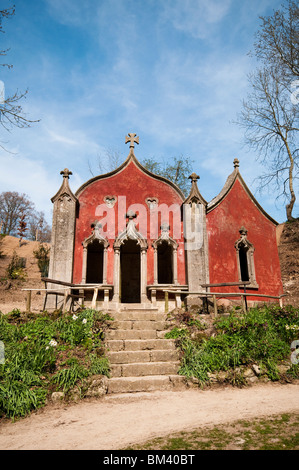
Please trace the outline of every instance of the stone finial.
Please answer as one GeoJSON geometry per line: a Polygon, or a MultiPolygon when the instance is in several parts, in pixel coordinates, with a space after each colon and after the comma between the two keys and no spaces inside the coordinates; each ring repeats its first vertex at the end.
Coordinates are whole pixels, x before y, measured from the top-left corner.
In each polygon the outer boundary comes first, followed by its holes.
{"type": "Polygon", "coordinates": [[[246,228],[243,226],[242,226],[239,231],[240,235],[244,237],[245,236],[247,236],[247,232],[248,232],[246,228]]]}
{"type": "Polygon", "coordinates": [[[50,200],[54,203],[57,199],[61,202],[65,196],[68,200],[73,200],[77,205],[77,201],[78,202],[76,197],[72,192],[69,186],[69,176],[73,174],[72,173],[67,167],[59,173],[63,176],[63,180],[60,188],[56,194],[50,200]]]}
{"type": "Polygon", "coordinates": [[[170,225],[166,222],[163,222],[160,227],[161,231],[161,239],[168,240],[169,238],[170,225]]]}
{"type": "Polygon", "coordinates": [[[234,165],[235,170],[237,168],[239,168],[239,160],[236,158],[235,158],[233,163],[234,165]]]}
{"type": "Polygon", "coordinates": [[[197,182],[198,178],[199,180],[200,178],[201,177],[194,172],[189,176],[189,179],[191,179],[192,183],[197,182]]]}
{"type": "Polygon", "coordinates": [[[137,217],[137,215],[134,211],[130,210],[125,214],[125,218],[128,218],[130,222],[131,219],[132,220],[137,217]]]}
{"type": "Polygon", "coordinates": [[[128,133],[128,136],[126,136],[125,141],[126,145],[129,141],[130,143],[130,149],[134,149],[134,143],[140,144],[139,143],[139,137],[137,137],[137,134],[133,133],[128,133]]]}
{"type": "Polygon", "coordinates": [[[194,171],[189,177],[190,180],[191,178],[191,189],[189,195],[185,201],[184,200],[184,204],[194,204],[192,203],[208,205],[207,204],[207,203],[201,195],[198,189],[197,182],[200,178],[194,171]]]}
{"type": "Polygon", "coordinates": [[[65,178],[69,179],[69,176],[72,175],[72,172],[70,171],[66,168],[59,173],[64,176],[62,177],[65,178]]]}

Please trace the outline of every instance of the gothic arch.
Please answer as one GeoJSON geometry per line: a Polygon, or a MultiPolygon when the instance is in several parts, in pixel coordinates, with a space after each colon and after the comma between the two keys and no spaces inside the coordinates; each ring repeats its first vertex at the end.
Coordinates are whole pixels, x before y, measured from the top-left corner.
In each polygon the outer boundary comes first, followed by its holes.
{"type": "Polygon", "coordinates": [[[102,267],[102,282],[100,283],[107,284],[107,250],[109,246],[108,240],[102,236],[101,231],[102,227],[100,223],[96,221],[91,226],[94,232],[82,242],[83,248],[83,253],[82,276],[82,284],[84,284],[88,281],[87,277],[88,269],[88,251],[91,247],[98,243],[102,248],[103,252],[102,267]]]}
{"type": "Polygon", "coordinates": [[[167,244],[171,248],[172,252],[172,280],[171,284],[178,284],[177,275],[177,254],[178,244],[175,240],[170,237],[169,232],[170,228],[168,224],[164,223],[160,227],[161,229],[161,233],[160,237],[152,242],[152,246],[154,249],[154,284],[159,284],[159,278],[158,274],[159,270],[159,255],[158,251],[162,244],[167,244]]]}
{"type": "Polygon", "coordinates": [[[247,230],[243,225],[239,231],[240,237],[235,243],[235,247],[237,255],[237,262],[238,270],[239,282],[251,282],[247,287],[258,288],[258,286],[255,275],[254,254],[255,249],[253,244],[247,239],[247,230]]]}

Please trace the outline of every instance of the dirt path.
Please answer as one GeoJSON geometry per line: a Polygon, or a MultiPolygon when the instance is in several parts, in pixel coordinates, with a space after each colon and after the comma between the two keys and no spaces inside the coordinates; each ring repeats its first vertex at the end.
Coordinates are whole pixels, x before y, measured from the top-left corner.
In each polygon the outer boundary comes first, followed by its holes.
{"type": "Polygon", "coordinates": [[[240,419],[246,419],[279,413],[299,411],[299,383],[286,385],[272,384],[256,385],[248,388],[240,389],[229,387],[220,389],[208,390],[191,389],[177,392],[158,392],[120,395],[116,396],[108,395],[99,400],[85,401],[68,407],[61,405],[45,408],[27,418],[13,423],[5,421],[0,424],[0,450],[47,450],[73,450],[77,449],[94,450],[116,450],[147,439],[176,431],[231,422],[240,419]]]}

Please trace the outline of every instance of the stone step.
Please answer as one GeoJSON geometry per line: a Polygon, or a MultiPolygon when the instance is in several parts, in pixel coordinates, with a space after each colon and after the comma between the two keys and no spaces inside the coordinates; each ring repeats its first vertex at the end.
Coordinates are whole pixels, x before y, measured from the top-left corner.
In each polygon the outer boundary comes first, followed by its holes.
{"type": "Polygon", "coordinates": [[[131,320],[136,321],[166,321],[167,316],[163,313],[159,313],[155,311],[145,311],[137,310],[135,311],[130,310],[126,311],[114,312],[110,314],[113,319],[117,321],[127,321],[131,320]]]}
{"type": "Polygon", "coordinates": [[[126,364],[137,363],[160,362],[177,361],[179,358],[179,354],[177,350],[171,350],[149,350],[127,351],[109,352],[108,356],[110,364],[126,364]]]}
{"type": "Polygon", "coordinates": [[[131,303],[127,303],[125,304],[121,304],[119,310],[120,311],[158,311],[158,308],[153,306],[153,304],[149,303],[146,305],[142,303],[141,304],[131,303]]]}
{"type": "Polygon", "coordinates": [[[163,321],[149,321],[129,320],[121,321],[115,320],[117,321],[113,321],[109,322],[109,328],[113,330],[113,329],[128,330],[150,330],[152,329],[158,331],[165,329],[165,322],[163,321]]]}
{"type": "Polygon", "coordinates": [[[108,387],[108,393],[120,393],[157,390],[172,389],[178,385],[182,385],[184,378],[177,375],[180,364],[179,357],[180,355],[175,346],[175,340],[165,339],[165,334],[167,330],[167,316],[153,309],[142,309],[129,306],[117,312],[110,312],[113,319],[109,324],[105,340],[108,351],[108,357],[110,364],[111,376],[108,387]]]}
{"type": "Polygon", "coordinates": [[[159,390],[180,390],[186,387],[185,383],[185,379],[183,376],[173,375],[158,375],[156,376],[130,377],[124,377],[110,378],[108,381],[108,394],[119,393],[147,392],[159,390]]]}
{"type": "Polygon", "coordinates": [[[136,377],[156,375],[173,375],[177,374],[180,364],[179,360],[174,362],[148,362],[121,364],[110,364],[111,374],[112,377],[136,377]]]}
{"type": "Polygon", "coordinates": [[[156,330],[152,329],[147,330],[133,329],[118,329],[112,330],[114,329],[110,329],[106,331],[105,335],[105,339],[108,340],[138,340],[157,339],[158,337],[158,333],[156,330]]]}
{"type": "Polygon", "coordinates": [[[127,351],[150,350],[172,350],[176,349],[175,346],[175,341],[171,339],[131,339],[133,340],[127,339],[116,339],[114,340],[110,340],[106,341],[107,348],[111,351],[127,351]]]}

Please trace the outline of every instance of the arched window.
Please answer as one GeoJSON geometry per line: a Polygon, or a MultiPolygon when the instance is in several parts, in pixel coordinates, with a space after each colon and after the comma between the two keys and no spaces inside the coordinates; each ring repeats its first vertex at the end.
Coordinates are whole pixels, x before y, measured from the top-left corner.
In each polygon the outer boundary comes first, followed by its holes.
{"type": "Polygon", "coordinates": [[[178,245],[176,241],[172,239],[169,235],[169,230],[170,228],[168,224],[163,223],[161,226],[161,235],[157,240],[153,241],[152,245],[154,249],[154,284],[178,284],[177,277],[177,251],[178,245]]]}
{"type": "Polygon", "coordinates": [[[236,241],[235,245],[237,256],[237,261],[239,282],[251,282],[247,287],[258,288],[258,285],[255,276],[254,253],[254,247],[252,243],[247,239],[247,231],[245,227],[241,227],[239,231],[241,237],[236,241]]]}
{"type": "Polygon", "coordinates": [[[173,284],[173,247],[165,241],[157,246],[157,250],[158,272],[158,284],[173,284]]]}
{"type": "Polygon", "coordinates": [[[97,284],[107,284],[107,251],[109,244],[108,240],[101,235],[101,224],[96,222],[91,225],[93,232],[89,237],[84,240],[83,244],[83,253],[82,276],[82,284],[88,283],[97,284]]]}
{"type": "Polygon", "coordinates": [[[242,281],[246,282],[249,281],[249,276],[248,261],[247,256],[248,248],[244,246],[240,246],[238,252],[240,253],[239,254],[240,276],[242,281]]]}
{"type": "Polygon", "coordinates": [[[104,258],[104,249],[103,245],[96,239],[87,245],[87,260],[86,279],[86,283],[103,283],[103,270],[104,262],[103,264],[104,258]]]}

